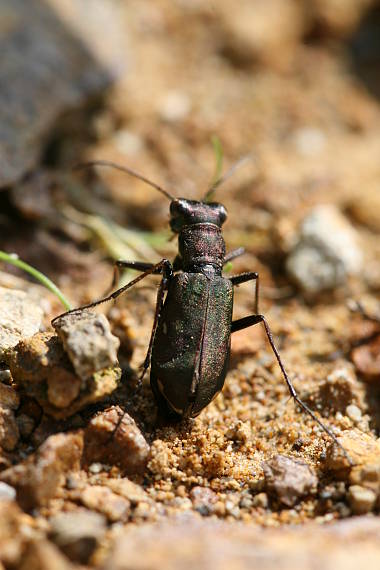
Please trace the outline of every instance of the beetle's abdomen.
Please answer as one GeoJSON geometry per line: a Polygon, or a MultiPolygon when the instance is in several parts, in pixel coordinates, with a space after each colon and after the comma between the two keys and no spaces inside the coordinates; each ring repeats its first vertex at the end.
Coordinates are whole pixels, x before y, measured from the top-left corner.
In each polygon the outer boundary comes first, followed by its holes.
{"type": "Polygon", "coordinates": [[[167,298],[163,308],[153,347],[151,371],[151,381],[173,410],[180,415],[195,416],[208,404],[223,387],[228,363],[230,343],[230,332],[232,315],[233,291],[230,281],[221,277],[207,278],[202,274],[181,273],[175,276],[171,282],[167,298]]]}

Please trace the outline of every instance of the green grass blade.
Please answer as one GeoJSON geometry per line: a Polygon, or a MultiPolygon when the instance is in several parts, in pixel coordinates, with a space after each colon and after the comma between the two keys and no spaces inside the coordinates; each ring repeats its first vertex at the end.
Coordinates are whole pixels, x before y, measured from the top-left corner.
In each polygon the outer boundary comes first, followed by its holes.
{"type": "Polygon", "coordinates": [[[33,267],[19,259],[16,254],[11,254],[4,252],[0,250],[0,260],[15,266],[23,270],[31,275],[54,294],[57,296],[67,311],[71,309],[70,304],[63,294],[59,289],[49,278],[39,271],[33,267]]]}
{"type": "Polygon", "coordinates": [[[212,145],[214,150],[215,160],[215,171],[214,176],[210,185],[212,187],[220,178],[222,174],[223,164],[223,150],[221,142],[219,138],[214,134],[211,138],[212,145]]]}

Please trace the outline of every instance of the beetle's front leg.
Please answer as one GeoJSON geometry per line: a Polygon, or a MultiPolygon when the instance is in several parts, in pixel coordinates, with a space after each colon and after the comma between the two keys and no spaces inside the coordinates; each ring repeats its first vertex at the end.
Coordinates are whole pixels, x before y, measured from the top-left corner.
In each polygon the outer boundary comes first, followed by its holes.
{"type": "Polygon", "coordinates": [[[234,286],[243,283],[255,280],[255,300],[254,311],[256,315],[260,311],[258,310],[259,304],[259,274],[256,272],[246,272],[235,276],[231,276],[229,279],[234,286]]]}
{"type": "Polygon", "coordinates": [[[142,371],[140,377],[140,382],[141,382],[150,364],[154,340],[157,329],[158,323],[164,300],[165,291],[167,290],[169,282],[173,275],[173,268],[170,262],[167,261],[167,264],[163,267],[162,271],[163,275],[158,289],[155,310],[153,325],[147,353],[142,366],[142,371]]]}
{"type": "Polygon", "coordinates": [[[162,273],[170,275],[172,274],[172,266],[169,260],[164,258],[156,264],[148,264],[149,268],[140,275],[133,280],[122,287],[118,289],[109,295],[99,300],[77,308],[71,310],[61,314],[54,318],[51,322],[53,324],[56,320],[65,315],[70,314],[77,313],[82,311],[86,309],[90,309],[106,302],[113,300],[117,298],[140,281],[149,275],[154,274],[158,274],[162,273]]]}
{"type": "Polygon", "coordinates": [[[115,287],[119,281],[120,268],[127,269],[135,269],[133,270],[144,272],[153,268],[155,264],[150,262],[145,262],[122,260],[116,260],[113,267],[114,269],[112,282],[110,287],[105,294],[108,295],[115,287]]]}

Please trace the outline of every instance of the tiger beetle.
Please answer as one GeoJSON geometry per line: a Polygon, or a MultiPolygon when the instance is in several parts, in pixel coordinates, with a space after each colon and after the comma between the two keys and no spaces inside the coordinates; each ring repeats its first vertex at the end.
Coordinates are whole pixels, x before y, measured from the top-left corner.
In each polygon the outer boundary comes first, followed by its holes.
{"type": "Polygon", "coordinates": [[[346,451],[332,432],[299,397],[285,369],[265,316],[259,313],[259,273],[247,272],[228,277],[221,275],[225,264],[244,253],[244,247],[227,253],[221,227],[228,216],[223,204],[209,201],[216,188],[232,174],[242,161],[236,164],[213,184],[200,201],[174,197],[162,187],[131,169],[106,160],[99,160],[78,165],[77,168],[100,166],[112,167],[139,179],[154,188],[170,200],[170,226],[173,232],[178,235],[178,253],[173,264],[166,258],[157,263],[118,260],[116,264],[117,268],[128,268],[142,272],[137,278],[102,299],[64,313],[65,315],[95,307],[100,304],[115,299],[149,275],[158,274],[162,276],[158,289],[153,326],[140,380],[151,365],[150,384],[161,413],[172,421],[195,417],[222,391],[228,367],[230,354],[231,334],[261,323],[292,398],[329,436],[341,449],[351,463],[346,451]],[[234,286],[251,281],[255,281],[254,314],[236,320],[232,319],[234,286]]]}

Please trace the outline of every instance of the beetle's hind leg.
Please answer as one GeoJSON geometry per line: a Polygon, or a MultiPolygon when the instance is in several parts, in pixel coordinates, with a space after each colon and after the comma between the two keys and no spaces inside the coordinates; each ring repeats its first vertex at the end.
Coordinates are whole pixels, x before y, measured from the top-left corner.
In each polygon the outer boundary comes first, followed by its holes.
{"type": "Polygon", "coordinates": [[[275,344],[273,338],[270,328],[264,316],[258,314],[245,317],[232,322],[231,329],[231,333],[244,329],[257,324],[262,323],[264,327],[269,343],[273,351],[286,383],[291,396],[300,407],[305,412],[327,433],[334,442],[343,452],[350,464],[353,462],[334,434],[314,413],[299,397],[287,373],[275,344]]]}

